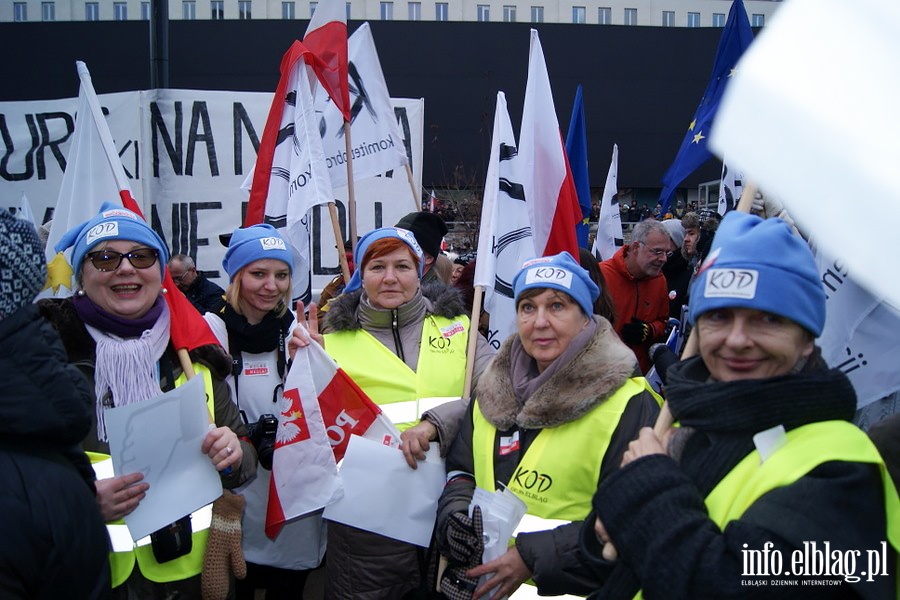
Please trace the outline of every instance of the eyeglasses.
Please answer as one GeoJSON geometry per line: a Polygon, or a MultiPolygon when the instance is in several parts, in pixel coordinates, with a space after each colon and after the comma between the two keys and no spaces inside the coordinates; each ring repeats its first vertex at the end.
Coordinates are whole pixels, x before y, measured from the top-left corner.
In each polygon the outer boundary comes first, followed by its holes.
{"type": "Polygon", "coordinates": [[[653,256],[658,257],[666,256],[667,258],[672,256],[674,252],[665,250],[660,248],[652,248],[648,247],[646,243],[642,242],[638,242],[643,246],[650,252],[653,256]]]}
{"type": "Polygon", "coordinates": [[[158,261],[159,251],[155,249],[143,248],[125,253],[121,253],[110,250],[103,250],[87,253],[87,256],[90,260],[92,264],[97,270],[102,272],[115,271],[120,265],[123,258],[127,258],[130,263],[134,268],[141,269],[146,269],[152,267],[158,261]]]}

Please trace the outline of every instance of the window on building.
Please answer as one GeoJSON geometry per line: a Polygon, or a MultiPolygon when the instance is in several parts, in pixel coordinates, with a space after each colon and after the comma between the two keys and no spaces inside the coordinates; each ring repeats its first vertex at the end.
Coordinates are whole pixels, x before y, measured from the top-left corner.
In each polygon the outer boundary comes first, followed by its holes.
{"type": "Polygon", "coordinates": [[[408,20],[413,21],[421,21],[421,2],[408,2],[408,20]]]}
{"type": "Polygon", "coordinates": [[[151,16],[151,7],[150,2],[146,1],[141,3],[140,7],[141,9],[141,19],[145,21],[149,21],[151,16]]]}
{"type": "Polygon", "coordinates": [[[85,5],[85,21],[99,21],[99,2],[86,2],[85,5]]]}
{"type": "Polygon", "coordinates": [[[765,27],[765,14],[753,14],[751,18],[751,27],[765,27]]]}
{"type": "Polygon", "coordinates": [[[23,22],[27,21],[27,4],[24,2],[14,2],[13,5],[14,12],[13,13],[14,17],[13,18],[14,22],[23,22]]]}
{"type": "Polygon", "coordinates": [[[239,20],[251,20],[252,16],[252,2],[249,0],[240,0],[238,3],[238,16],[239,20]]]}
{"type": "Polygon", "coordinates": [[[638,9],[636,8],[624,8],[624,25],[637,25],[638,21],[637,17],[638,9]]]}
{"type": "Polygon", "coordinates": [[[598,7],[598,24],[603,25],[607,25],[611,24],[611,15],[612,11],[611,7],[598,7]]]}
{"type": "Polygon", "coordinates": [[[712,18],[712,23],[713,27],[724,27],[726,20],[726,15],[723,13],[713,13],[712,18]]]}
{"type": "Polygon", "coordinates": [[[380,2],[380,16],[381,20],[393,20],[394,16],[393,15],[393,2],[380,2]]]}
{"type": "Polygon", "coordinates": [[[124,2],[113,2],[113,8],[114,20],[121,21],[127,20],[127,4],[124,2]]]}
{"type": "Polygon", "coordinates": [[[192,20],[196,19],[196,3],[191,0],[186,0],[182,2],[182,18],[185,20],[192,20]]]}
{"type": "Polygon", "coordinates": [[[675,24],[675,11],[662,11],[662,26],[667,27],[673,27],[675,24]]]}
{"type": "Polygon", "coordinates": [[[482,22],[486,22],[490,21],[490,5],[483,4],[479,4],[476,8],[477,8],[477,21],[482,22]]]}
{"type": "Polygon", "coordinates": [[[309,5],[309,15],[310,19],[312,18],[314,14],[318,4],[318,2],[310,2],[309,5]]]}
{"type": "Polygon", "coordinates": [[[295,19],[295,2],[292,1],[288,2],[282,2],[281,6],[282,20],[291,20],[295,19]]]}
{"type": "Polygon", "coordinates": [[[348,22],[351,18],[351,10],[352,4],[351,2],[347,2],[345,3],[346,11],[346,19],[348,22]]]}
{"type": "Polygon", "coordinates": [[[211,0],[210,5],[210,16],[211,20],[224,20],[224,0],[211,0]]]}
{"type": "Polygon", "coordinates": [[[531,23],[544,23],[544,6],[531,6],[531,23]]]}
{"type": "Polygon", "coordinates": [[[448,2],[436,2],[435,5],[435,21],[448,21],[448,2]]]}
{"type": "Polygon", "coordinates": [[[42,2],[41,6],[42,10],[42,21],[55,21],[55,2],[42,2]]]}
{"type": "Polygon", "coordinates": [[[700,27],[700,12],[687,12],[687,27],[695,28],[700,27]]]}
{"type": "Polygon", "coordinates": [[[516,22],[516,6],[512,5],[503,5],[503,21],[511,23],[516,22]]]}
{"type": "Polygon", "coordinates": [[[582,6],[572,6],[572,24],[584,24],[586,21],[586,7],[582,6]]]}

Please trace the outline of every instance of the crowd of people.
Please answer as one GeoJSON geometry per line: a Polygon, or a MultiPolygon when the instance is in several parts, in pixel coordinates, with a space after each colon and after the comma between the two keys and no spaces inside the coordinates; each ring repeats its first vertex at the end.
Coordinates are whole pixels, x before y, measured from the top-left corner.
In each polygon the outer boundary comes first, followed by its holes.
{"type": "Polygon", "coordinates": [[[235,229],[222,263],[229,282],[224,290],[205,278],[190,256],[174,255],[142,217],[111,203],[63,236],[56,249],[69,251],[77,291],[69,298],[34,301],[46,278],[45,254],[33,226],[0,209],[0,360],[8,383],[0,399],[0,467],[11,487],[0,502],[7,542],[0,545],[0,596],[21,598],[303,598],[308,576],[319,569],[328,600],[503,598],[532,585],[541,596],[576,595],[594,598],[897,597],[900,536],[896,419],[876,429],[872,439],[852,423],[857,398],[845,373],[824,363],[816,341],[825,324],[825,295],[811,251],[784,217],[730,212],[721,221],[678,200],[671,214],[626,215],[636,223],[627,244],[601,262],[583,248],[578,258],[565,252],[524,262],[511,284],[517,330],[495,350],[483,335],[491,316],[477,310],[472,283],[477,255],[450,259],[440,250],[447,228],[440,216],[422,210],[362,236],[349,256],[351,279],[336,278],[317,303],[292,305],[292,248],[270,224],[235,229]],[[428,548],[324,518],[321,510],[287,521],[274,540],[265,535],[274,439],[280,394],[297,350],[318,344],[399,429],[402,456],[416,470],[434,444],[445,461],[446,482],[437,504],[432,541],[428,548]],[[141,472],[113,472],[106,410],[150,400],[198,376],[203,380],[210,427],[198,447],[218,472],[225,498],[238,501],[237,516],[222,514],[218,500],[134,543],[124,523],[150,490],[141,472]],[[477,489],[515,494],[528,518],[496,558],[485,560],[485,512],[475,499],[477,489]],[[698,352],[666,369],[662,391],[646,379],[654,363],[653,345],[665,340],[673,325],[691,331],[698,352]],[[172,340],[185,325],[171,307],[171,295],[184,293],[211,334],[184,355],[172,340]],[[205,562],[219,547],[224,527],[244,556],[213,585],[205,562]]]}

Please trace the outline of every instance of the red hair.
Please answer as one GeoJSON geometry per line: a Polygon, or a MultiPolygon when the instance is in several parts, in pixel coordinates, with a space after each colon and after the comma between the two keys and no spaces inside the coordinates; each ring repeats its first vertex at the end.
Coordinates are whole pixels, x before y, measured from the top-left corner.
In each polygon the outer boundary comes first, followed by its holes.
{"type": "Polygon", "coordinates": [[[408,252],[414,263],[416,269],[418,270],[419,266],[419,257],[415,255],[408,245],[400,239],[395,237],[388,237],[374,241],[367,249],[366,253],[362,259],[360,267],[364,273],[367,264],[370,260],[383,257],[399,249],[404,249],[408,252]]]}

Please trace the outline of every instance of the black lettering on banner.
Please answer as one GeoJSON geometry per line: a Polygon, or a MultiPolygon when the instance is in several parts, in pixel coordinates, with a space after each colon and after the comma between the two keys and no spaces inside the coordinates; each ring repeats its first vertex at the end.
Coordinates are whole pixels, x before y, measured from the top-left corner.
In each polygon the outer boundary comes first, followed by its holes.
{"type": "MultiPolygon", "coordinates": [[[[371,103],[369,96],[366,91],[364,83],[355,64],[351,61],[348,65],[348,81],[350,88],[350,92],[356,94],[356,98],[350,110],[351,114],[350,122],[353,123],[360,112],[364,107],[372,116],[373,121],[377,122],[378,116],[371,103]]],[[[340,130],[336,137],[341,137],[343,134],[343,127],[340,130]]]]}
{"type": "Polygon", "coordinates": [[[412,143],[412,139],[408,112],[405,107],[395,107],[394,111],[403,139],[403,144],[410,169],[416,170],[413,158],[412,143]]]}
{"type": "Polygon", "coordinates": [[[68,113],[62,112],[52,112],[50,113],[39,113],[35,115],[41,136],[41,142],[36,152],[35,157],[38,179],[43,180],[47,178],[45,162],[45,155],[42,149],[47,147],[56,159],[61,171],[65,171],[66,161],[59,147],[64,142],[69,138],[74,130],[74,120],[68,113]],[[62,120],[65,126],[65,133],[59,138],[51,140],[50,129],[47,122],[58,119],[62,120]]]}
{"type": "MultiPolygon", "coordinates": [[[[826,289],[833,293],[837,291],[839,286],[841,286],[844,282],[850,271],[838,260],[835,260],[832,267],[831,267],[822,274],[821,282],[826,289]]],[[[826,293],[826,301],[830,298],[826,293]]]]}
{"type": "Polygon", "coordinates": [[[239,175],[243,174],[243,168],[242,143],[243,141],[242,130],[246,132],[255,152],[258,153],[260,144],[259,138],[244,106],[242,102],[233,102],[233,129],[234,151],[234,174],[239,175]]]}
{"type": "Polygon", "coordinates": [[[182,139],[183,109],[181,101],[175,101],[174,106],[175,119],[174,128],[174,144],[169,133],[157,102],[150,102],[151,142],[153,177],[160,177],[160,164],[159,141],[161,137],[175,175],[182,175],[183,152],[182,139]]]}
{"type": "Polygon", "coordinates": [[[123,168],[127,176],[131,179],[139,179],[140,173],[140,160],[138,140],[128,140],[118,153],[123,165],[123,168]],[[126,161],[126,154],[133,148],[132,152],[134,159],[132,168],[133,172],[129,171],[129,165],[126,161]]]}
{"type": "Polygon", "coordinates": [[[197,262],[198,249],[210,245],[209,239],[198,237],[199,225],[199,212],[209,210],[222,210],[222,203],[217,201],[212,202],[195,202],[173,203],[172,212],[172,250],[173,254],[183,253],[189,255],[195,262],[200,270],[209,278],[216,278],[220,276],[219,269],[200,269],[203,265],[197,262]]]}
{"type": "Polygon", "coordinates": [[[206,101],[194,101],[192,108],[192,116],[188,136],[185,175],[193,175],[193,167],[195,147],[198,142],[204,142],[206,146],[211,176],[218,176],[219,172],[215,145],[206,101]],[[202,121],[204,134],[199,134],[199,128],[202,121]]]}
{"type": "MultiPolygon", "coordinates": [[[[167,237],[163,230],[161,220],[158,213],[157,204],[151,204],[150,211],[150,221],[151,227],[170,248],[172,246],[167,241],[167,237]]],[[[174,225],[174,217],[173,219],[173,227],[174,225]]],[[[174,213],[174,207],[173,209],[173,215],[174,213]]]]}
{"type": "Polygon", "coordinates": [[[0,160],[0,174],[6,181],[22,181],[31,179],[34,173],[34,167],[32,163],[32,157],[39,143],[39,136],[34,117],[31,113],[24,116],[32,139],[31,145],[25,155],[23,163],[24,170],[15,174],[9,170],[9,163],[15,149],[11,134],[7,125],[5,114],[0,114],[0,132],[6,149],[3,156],[0,160]]]}

